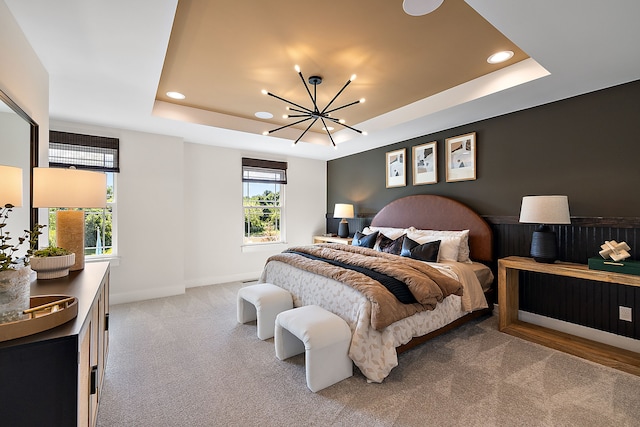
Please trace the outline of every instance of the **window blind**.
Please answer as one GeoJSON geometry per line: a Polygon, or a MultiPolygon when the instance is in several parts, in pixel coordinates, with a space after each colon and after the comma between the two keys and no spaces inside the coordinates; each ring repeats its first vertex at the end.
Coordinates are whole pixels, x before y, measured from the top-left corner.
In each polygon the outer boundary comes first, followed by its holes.
{"type": "Polygon", "coordinates": [[[68,168],[72,166],[78,169],[106,172],[119,172],[119,139],[115,138],[71,133],[51,130],[49,138],[49,166],[53,167],[68,168]]]}
{"type": "Polygon", "coordinates": [[[287,184],[287,179],[286,171],[287,169],[287,162],[283,162],[246,158],[242,158],[242,182],[270,183],[287,184]]]}

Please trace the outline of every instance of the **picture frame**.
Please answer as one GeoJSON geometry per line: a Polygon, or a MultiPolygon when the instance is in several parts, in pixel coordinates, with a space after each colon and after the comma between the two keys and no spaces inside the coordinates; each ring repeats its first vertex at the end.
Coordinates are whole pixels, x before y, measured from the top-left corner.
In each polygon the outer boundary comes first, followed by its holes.
{"type": "Polygon", "coordinates": [[[433,141],[428,143],[412,147],[412,155],[413,185],[434,184],[438,182],[437,155],[437,141],[433,141]]]}
{"type": "Polygon", "coordinates": [[[406,186],[406,148],[388,152],[387,152],[385,157],[386,161],[386,188],[406,186]]]}
{"type": "Polygon", "coordinates": [[[476,174],[477,151],[476,146],[476,133],[474,132],[462,135],[445,139],[446,161],[446,182],[453,182],[471,180],[476,180],[476,174]]]}

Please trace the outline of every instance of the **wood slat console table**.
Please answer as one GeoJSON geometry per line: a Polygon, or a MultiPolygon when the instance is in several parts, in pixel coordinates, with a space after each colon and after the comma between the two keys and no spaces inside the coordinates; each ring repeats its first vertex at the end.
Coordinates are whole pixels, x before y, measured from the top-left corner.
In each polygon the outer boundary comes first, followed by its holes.
{"type": "Polygon", "coordinates": [[[519,271],[526,271],[623,285],[640,287],[640,276],[594,270],[590,270],[587,265],[559,262],[551,264],[539,263],[530,258],[511,256],[498,260],[498,284],[499,328],[502,332],[552,348],[607,366],[640,376],[640,353],[635,352],[615,347],[544,327],[524,322],[518,319],[519,301],[519,271]]]}

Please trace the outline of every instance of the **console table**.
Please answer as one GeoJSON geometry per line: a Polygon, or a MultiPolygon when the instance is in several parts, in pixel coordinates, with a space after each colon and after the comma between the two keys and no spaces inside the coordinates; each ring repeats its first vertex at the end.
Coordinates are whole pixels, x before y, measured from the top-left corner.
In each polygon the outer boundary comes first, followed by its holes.
{"type": "Polygon", "coordinates": [[[587,265],[559,262],[551,264],[539,263],[530,258],[512,256],[498,260],[498,285],[499,327],[500,331],[598,363],[640,376],[640,353],[633,352],[540,326],[524,322],[518,319],[519,301],[519,271],[527,271],[559,276],[564,276],[595,281],[632,286],[640,286],[640,276],[636,276],[589,269],[587,265]]]}
{"type": "Polygon", "coordinates": [[[66,277],[48,280],[35,280],[31,285],[31,295],[65,295],[77,297],[78,303],[78,313],[77,317],[57,327],[32,335],[0,343],[0,423],[9,426],[61,425],[68,426],[95,426],[108,349],[109,279],[109,262],[86,263],[84,270],[72,272],[66,277]]]}

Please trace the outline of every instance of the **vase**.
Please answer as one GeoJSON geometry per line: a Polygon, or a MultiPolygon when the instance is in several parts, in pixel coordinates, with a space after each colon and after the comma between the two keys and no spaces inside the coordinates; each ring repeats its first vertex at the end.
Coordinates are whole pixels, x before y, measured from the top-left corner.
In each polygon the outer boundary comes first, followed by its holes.
{"type": "Polygon", "coordinates": [[[30,263],[31,269],[37,272],[37,279],[51,279],[63,277],[69,275],[69,268],[75,264],[75,253],[70,253],[72,254],[59,256],[45,257],[36,257],[34,256],[30,257],[30,263]]]}
{"type": "Polygon", "coordinates": [[[4,323],[16,321],[29,317],[22,312],[30,308],[30,278],[31,270],[28,266],[19,268],[0,271],[0,323],[4,323]]]}

